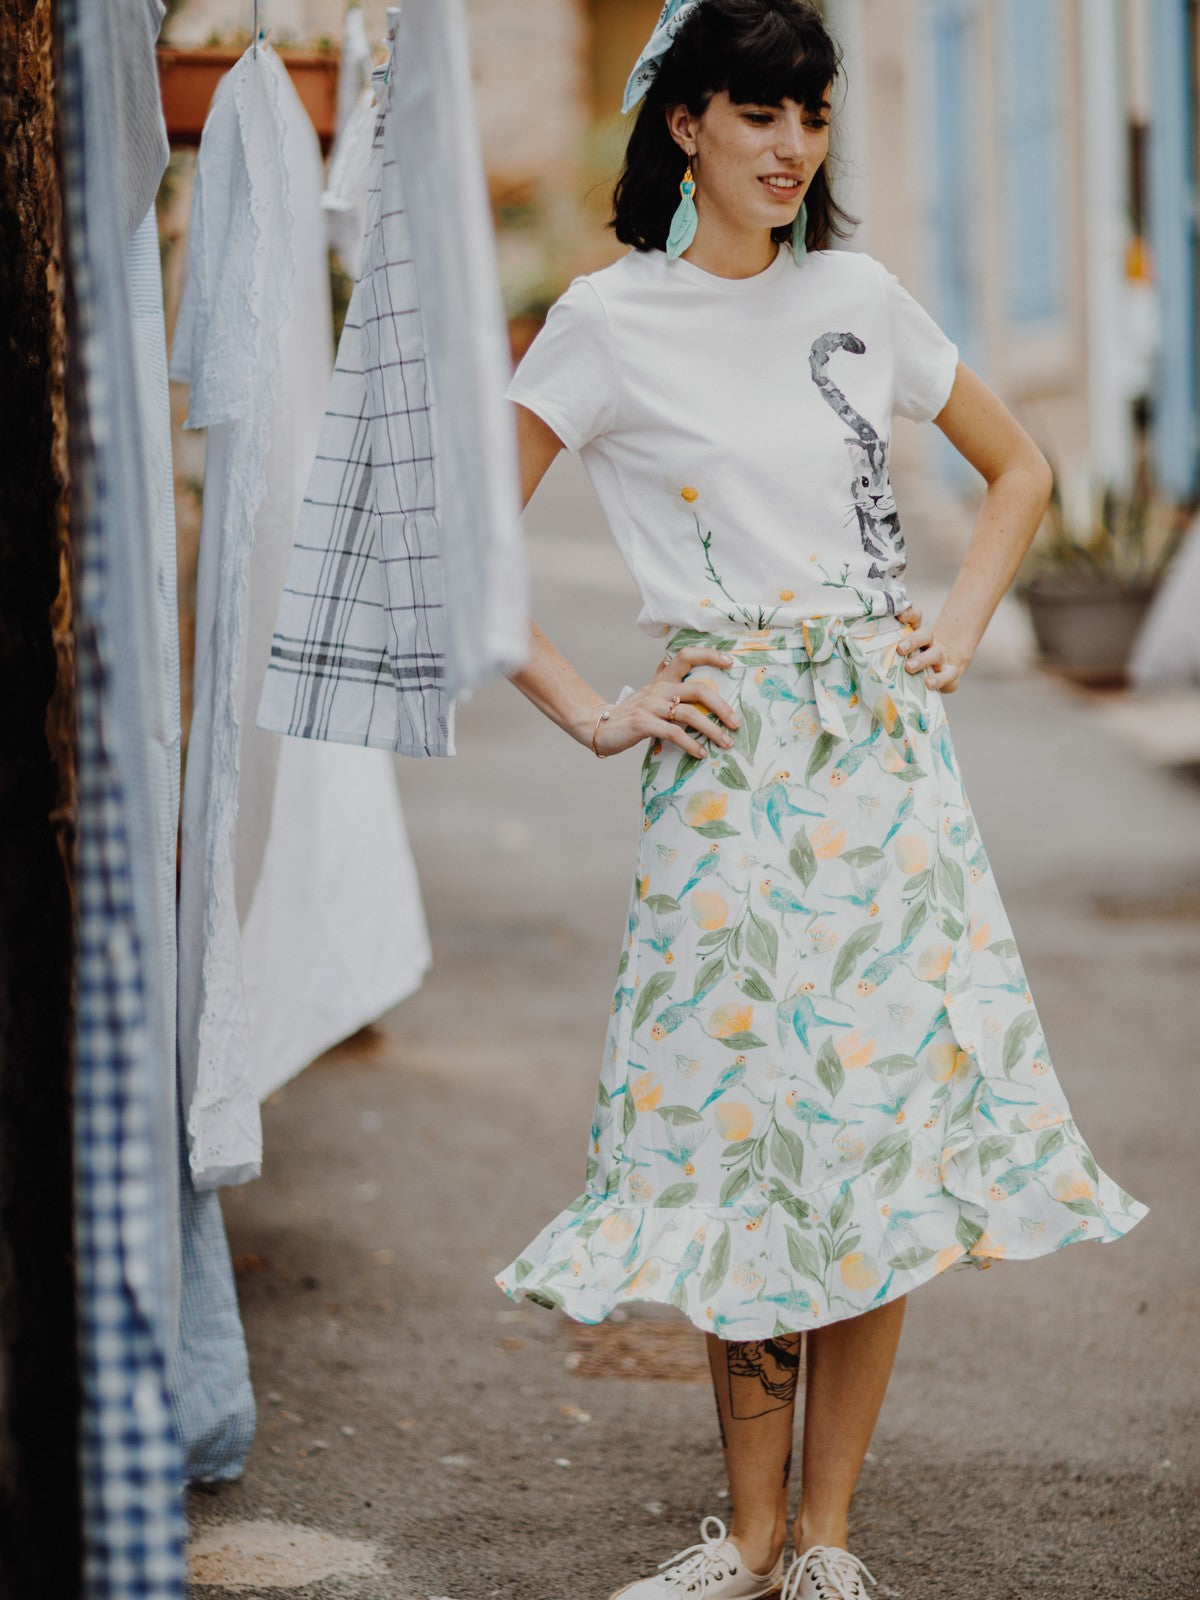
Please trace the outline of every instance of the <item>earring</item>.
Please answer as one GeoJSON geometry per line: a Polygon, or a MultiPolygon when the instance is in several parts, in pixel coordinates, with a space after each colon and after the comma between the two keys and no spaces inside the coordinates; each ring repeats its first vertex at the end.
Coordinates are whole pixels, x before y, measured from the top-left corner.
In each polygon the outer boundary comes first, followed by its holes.
{"type": "Polygon", "coordinates": [[[807,253],[806,233],[807,229],[807,203],[803,201],[793,224],[791,240],[791,246],[795,260],[798,265],[802,263],[807,253]]]}
{"type": "Polygon", "coordinates": [[[681,199],[672,219],[666,247],[666,254],[669,260],[677,259],[692,243],[697,229],[698,216],[694,198],[696,186],[690,160],[680,185],[681,199]]]}

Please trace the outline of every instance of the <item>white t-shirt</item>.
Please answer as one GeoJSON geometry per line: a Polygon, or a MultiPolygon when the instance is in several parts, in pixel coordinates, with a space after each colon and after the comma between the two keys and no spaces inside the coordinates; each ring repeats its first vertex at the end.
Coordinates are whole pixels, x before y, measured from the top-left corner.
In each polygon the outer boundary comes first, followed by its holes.
{"type": "Polygon", "coordinates": [[[811,252],[801,264],[782,246],[770,267],[749,279],[726,279],[659,251],[631,252],[610,267],[575,280],[553,308],[511,382],[507,395],[539,416],[584,464],[644,602],[638,624],[658,636],[677,626],[723,632],[793,626],[811,615],[878,616],[904,609],[904,545],[887,472],[892,410],[919,421],[934,418],[951,393],[958,356],[955,346],[883,266],[867,254],[838,251],[811,252]]]}

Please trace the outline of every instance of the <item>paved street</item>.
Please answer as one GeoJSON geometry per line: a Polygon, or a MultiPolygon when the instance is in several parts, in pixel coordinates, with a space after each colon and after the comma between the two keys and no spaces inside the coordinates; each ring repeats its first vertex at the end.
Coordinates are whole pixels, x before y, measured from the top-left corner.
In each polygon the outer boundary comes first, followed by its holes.
{"type": "MultiPolygon", "coordinates": [[[[700,1334],[657,1315],[580,1331],[550,1312],[508,1304],[490,1279],[581,1186],[583,1157],[638,826],[636,756],[596,763],[500,682],[461,712],[457,760],[403,766],[403,790],[433,933],[437,966],[422,991],[378,1028],[327,1056],[266,1107],[266,1177],[226,1198],[260,1409],[260,1433],[243,1483],[192,1494],[193,1523],[213,1552],[197,1562],[196,1600],[290,1592],[378,1600],[599,1600],[696,1538],[699,1518],[724,1508],[715,1415],[700,1363],[700,1334]],[[257,1568],[220,1552],[221,1528],[235,1522],[289,1525],[337,1537],[257,1568]]],[[[968,787],[1072,1109],[1099,1162],[1152,1212],[1125,1241],[980,1273],[952,1272],[913,1294],[897,1370],[855,1504],[854,1543],[891,1600],[1181,1600],[1200,1594],[1196,1351],[1200,1279],[1186,1225],[1200,1139],[1197,1026],[1200,967],[1200,788],[1150,768],[1083,699],[1016,667],[993,645],[949,708],[968,787]]],[[[605,693],[642,679],[660,652],[633,628],[636,600],[573,464],[560,464],[531,513],[538,619],[605,693]]],[[[945,576],[910,530],[918,577],[932,596],[945,576]]],[[[258,1528],[264,1551],[294,1538],[258,1528]]]]}

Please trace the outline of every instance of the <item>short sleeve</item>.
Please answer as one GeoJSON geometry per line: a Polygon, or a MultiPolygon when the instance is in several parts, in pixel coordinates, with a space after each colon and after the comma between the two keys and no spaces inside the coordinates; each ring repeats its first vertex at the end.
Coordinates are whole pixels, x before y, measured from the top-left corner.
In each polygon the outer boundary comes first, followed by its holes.
{"type": "Polygon", "coordinates": [[[528,408],[545,422],[569,450],[574,452],[613,427],[617,408],[616,364],[610,328],[597,292],[584,278],[577,278],[551,309],[543,326],[523,358],[506,392],[508,398],[528,408]]]}
{"type": "Polygon", "coordinates": [[[929,315],[904,289],[895,276],[880,266],[887,306],[894,362],[894,411],[919,423],[933,419],[944,407],[952,389],[959,357],[958,349],[929,315]]]}

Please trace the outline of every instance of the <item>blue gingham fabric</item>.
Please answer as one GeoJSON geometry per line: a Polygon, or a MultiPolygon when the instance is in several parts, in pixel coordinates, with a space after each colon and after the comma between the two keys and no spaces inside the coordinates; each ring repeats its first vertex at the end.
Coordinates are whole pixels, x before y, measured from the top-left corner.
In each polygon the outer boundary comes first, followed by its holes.
{"type": "Polygon", "coordinates": [[[162,6],[147,0],[61,0],[56,9],[70,364],[68,382],[78,728],[78,970],[75,1130],[85,1600],[182,1600],[184,1589],[183,1463],[170,1412],[166,1364],[174,1327],[172,1299],[176,1208],[171,971],[162,954],[171,944],[149,846],[159,840],[171,801],[162,750],[160,625],[149,550],[153,468],[144,451],[143,398],[131,323],[130,250],[151,205],[166,153],[153,51],[162,6]]]}

